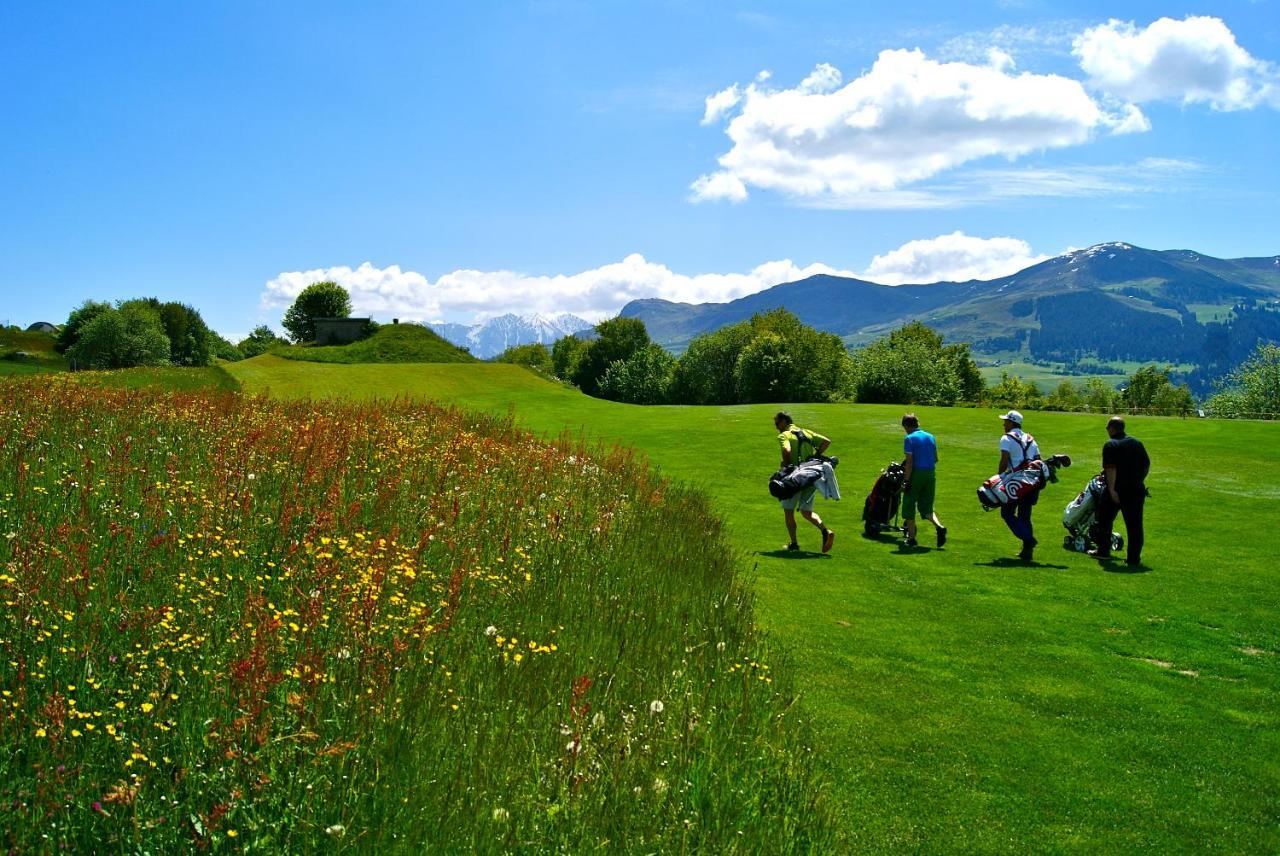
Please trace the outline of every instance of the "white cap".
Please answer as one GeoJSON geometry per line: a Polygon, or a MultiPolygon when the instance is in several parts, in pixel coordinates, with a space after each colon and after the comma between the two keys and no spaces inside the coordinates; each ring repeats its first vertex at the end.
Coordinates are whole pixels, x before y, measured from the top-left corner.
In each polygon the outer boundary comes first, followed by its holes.
{"type": "Polygon", "coordinates": [[[1012,409],[999,417],[1003,420],[1007,420],[1015,423],[1021,425],[1023,421],[1023,415],[1019,412],[1012,409]]]}

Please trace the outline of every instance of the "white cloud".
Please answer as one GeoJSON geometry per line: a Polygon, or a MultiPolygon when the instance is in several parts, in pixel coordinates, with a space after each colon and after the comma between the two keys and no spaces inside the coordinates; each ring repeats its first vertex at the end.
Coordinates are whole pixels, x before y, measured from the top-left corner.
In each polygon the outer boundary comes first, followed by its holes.
{"type": "Polygon", "coordinates": [[[697,179],[692,186],[694,200],[745,198],[748,186],[781,192],[795,197],[856,196],[893,191],[970,161],[994,155],[1012,159],[1031,152],[1085,143],[1099,131],[1128,132],[1141,128],[1132,111],[1113,115],[1096,102],[1078,81],[1059,76],[1010,72],[1010,55],[994,51],[985,66],[961,62],[939,63],[917,50],[884,50],[870,70],[844,86],[836,68],[820,64],[798,87],[774,90],[757,81],[744,88],[725,131],[733,144],[719,159],[721,169],[697,179]]]}
{"type": "Polygon", "coordinates": [[[875,256],[864,274],[865,278],[885,284],[924,283],[947,281],[989,280],[1009,275],[1050,257],[1035,254],[1026,241],[1010,237],[984,238],[969,236],[959,231],[929,239],[912,240],[889,252],[875,256]]]}
{"type": "Polygon", "coordinates": [[[820,274],[869,279],[886,284],[996,278],[1041,260],[1024,241],[1005,237],[984,239],[957,232],[930,239],[912,241],[874,258],[864,273],[817,263],[799,265],[788,259],[765,262],[744,273],[683,274],[634,253],[617,262],[572,274],[538,275],[507,271],[455,270],[432,281],[425,275],[393,265],[381,269],[367,262],[355,268],[340,266],[282,273],[266,283],[261,299],[263,310],[278,311],[288,307],[305,286],[317,281],[336,281],[350,291],[354,314],[418,321],[452,320],[473,322],[504,313],[552,315],[566,311],[594,321],[614,315],[630,300],[652,297],[687,303],[726,302],[780,284],[820,274]]]}
{"type": "Polygon", "coordinates": [[[699,177],[691,186],[693,201],[722,200],[740,202],[748,198],[748,192],[744,183],[736,176],[731,173],[722,171],[699,177]]]}
{"type": "Polygon", "coordinates": [[[354,314],[422,321],[483,319],[507,312],[522,314],[571,312],[592,321],[611,316],[632,299],[657,297],[680,302],[725,302],[778,284],[822,273],[846,276],[857,275],[822,264],[798,265],[789,260],[768,261],[745,273],[680,274],[634,253],[619,262],[569,275],[534,275],[508,271],[457,270],[443,275],[433,282],[420,273],[393,266],[378,268],[367,262],[355,268],[344,266],[282,273],[267,283],[261,298],[264,309],[282,309],[290,305],[299,292],[314,281],[333,280],[350,290],[354,314]]]}
{"type": "Polygon", "coordinates": [[[1133,23],[1114,19],[1087,30],[1075,38],[1073,51],[1093,86],[1107,93],[1134,102],[1177,99],[1185,103],[1204,102],[1219,110],[1249,109],[1267,102],[1280,107],[1280,74],[1274,64],[1256,58],[1238,44],[1233,33],[1219,17],[1190,16],[1182,20],[1160,18],[1142,30],[1133,23]]]}
{"type": "Polygon", "coordinates": [[[704,116],[702,120],[703,125],[711,124],[734,108],[741,101],[742,93],[740,87],[735,84],[706,98],[704,116]]]}

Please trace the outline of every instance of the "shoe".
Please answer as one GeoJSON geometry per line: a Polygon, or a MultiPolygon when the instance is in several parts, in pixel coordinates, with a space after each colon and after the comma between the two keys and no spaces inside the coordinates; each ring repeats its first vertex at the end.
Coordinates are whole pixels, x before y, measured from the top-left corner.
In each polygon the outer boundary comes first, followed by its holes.
{"type": "Polygon", "coordinates": [[[833,546],[835,537],[834,531],[826,529],[823,534],[822,553],[826,554],[830,552],[833,546]]]}
{"type": "Polygon", "coordinates": [[[947,530],[944,526],[937,529],[937,541],[936,546],[940,549],[945,545],[947,538],[947,530]]]}
{"type": "Polygon", "coordinates": [[[1029,562],[1033,560],[1033,553],[1036,542],[1033,540],[1023,542],[1023,547],[1019,554],[1018,558],[1023,561],[1029,562]]]}
{"type": "Polygon", "coordinates": [[[1130,567],[1141,567],[1142,565],[1141,560],[1127,560],[1126,565],[1130,567]]]}
{"type": "Polygon", "coordinates": [[[1111,559],[1112,555],[1110,551],[1106,551],[1099,549],[1094,549],[1086,551],[1086,555],[1100,561],[1106,561],[1111,559]]]}
{"type": "Polygon", "coordinates": [[[799,546],[797,542],[792,542],[785,547],[785,551],[799,551],[799,546]]]}
{"type": "Polygon", "coordinates": [[[906,538],[903,542],[903,546],[909,548],[914,548],[918,546],[918,540],[910,538],[906,538]]]}

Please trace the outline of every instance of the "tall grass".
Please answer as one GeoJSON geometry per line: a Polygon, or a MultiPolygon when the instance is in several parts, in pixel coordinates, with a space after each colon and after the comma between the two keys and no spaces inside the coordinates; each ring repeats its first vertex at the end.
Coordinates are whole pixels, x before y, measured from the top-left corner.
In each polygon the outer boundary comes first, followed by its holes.
{"type": "Polygon", "coordinates": [[[439,850],[797,852],[827,848],[831,826],[794,690],[753,626],[751,597],[713,517],[698,496],[668,486],[627,454],[538,441],[506,421],[423,404],[289,404],[225,394],[99,388],[88,378],[62,375],[0,384],[0,746],[0,844],[19,850],[169,851],[187,848],[412,852],[439,850]]]}

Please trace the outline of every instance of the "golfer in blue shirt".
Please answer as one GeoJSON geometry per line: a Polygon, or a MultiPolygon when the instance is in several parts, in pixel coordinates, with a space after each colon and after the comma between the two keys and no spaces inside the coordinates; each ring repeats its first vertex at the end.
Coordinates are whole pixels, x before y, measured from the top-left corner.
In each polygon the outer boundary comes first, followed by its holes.
{"type": "Polygon", "coordinates": [[[904,439],[904,494],[902,506],[902,514],[906,536],[905,547],[917,547],[916,510],[936,527],[937,548],[945,546],[947,532],[934,510],[936,487],[937,442],[933,435],[920,429],[918,419],[914,413],[908,413],[903,416],[901,423],[906,435],[904,439]]]}

